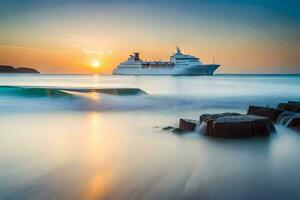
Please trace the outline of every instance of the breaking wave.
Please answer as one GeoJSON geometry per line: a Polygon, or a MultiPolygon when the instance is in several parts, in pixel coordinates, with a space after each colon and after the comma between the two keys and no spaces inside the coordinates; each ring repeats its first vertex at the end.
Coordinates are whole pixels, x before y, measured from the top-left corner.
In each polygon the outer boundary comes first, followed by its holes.
{"type": "Polygon", "coordinates": [[[11,110],[28,111],[26,110],[36,111],[48,109],[53,110],[61,109],[66,110],[102,110],[113,108],[119,107],[114,103],[116,98],[112,96],[120,96],[124,97],[133,96],[144,95],[147,93],[142,90],[137,88],[102,88],[98,89],[82,88],[54,88],[32,87],[4,86],[0,86],[0,111],[7,111],[11,110]]]}
{"type": "Polygon", "coordinates": [[[144,91],[138,88],[61,88],[26,87],[8,86],[0,86],[0,111],[13,109],[18,110],[33,110],[37,111],[47,109],[54,110],[61,109],[65,110],[108,111],[119,111],[142,110],[156,110],[160,111],[165,110],[180,110],[189,111],[187,110],[214,108],[219,109],[235,109],[246,110],[249,104],[264,105],[274,106],[283,99],[274,97],[269,97],[259,98],[252,96],[231,97],[231,96],[220,98],[213,96],[181,96],[169,94],[168,95],[148,94],[144,91]]]}
{"type": "Polygon", "coordinates": [[[34,97],[64,97],[77,96],[71,93],[72,92],[89,93],[93,92],[94,93],[101,93],[105,94],[122,96],[135,95],[146,94],[143,90],[136,88],[114,88],[92,89],[81,89],[73,88],[75,89],[69,88],[48,88],[26,87],[4,86],[0,86],[0,95],[3,96],[13,96],[34,97]]]}
{"type": "Polygon", "coordinates": [[[10,96],[29,97],[33,98],[36,97],[71,97],[72,95],[61,90],[48,88],[31,88],[23,87],[5,86],[0,86],[0,96],[10,96]]]}

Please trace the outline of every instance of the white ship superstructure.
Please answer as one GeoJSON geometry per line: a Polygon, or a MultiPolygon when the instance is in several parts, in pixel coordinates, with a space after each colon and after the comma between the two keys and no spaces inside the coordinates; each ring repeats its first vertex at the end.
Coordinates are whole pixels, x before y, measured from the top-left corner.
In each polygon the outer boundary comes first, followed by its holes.
{"type": "Polygon", "coordinates": [[[213,75],[214,71],[221,65],[215,64],[205,64],[200,61],[199,58],[189,55],[182,54],[178,47],[176,53],[173,53],[171,57],[170,56],[170,61],[144,61],[139,58],[139,53],[135,53],[129,57],[127,61],[120,63],[113,71],[113,75],[213,75]]]}

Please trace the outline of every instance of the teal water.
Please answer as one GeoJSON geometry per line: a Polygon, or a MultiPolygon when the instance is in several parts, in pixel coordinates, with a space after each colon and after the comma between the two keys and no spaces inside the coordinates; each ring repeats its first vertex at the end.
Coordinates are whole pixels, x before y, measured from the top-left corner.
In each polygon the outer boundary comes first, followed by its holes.
{"type": "Polygon", "coordinates": [[[267,139],[229,140],[208,138],[196,133],[180,136],[160,130],[160,126],[177,125],[180,117],[197,119],[202,113],[213,113],[229,111],[245,112],[249,104],[266,105],[275,106],[278,102],[291,100],[300,101],[300,75],[218,75],[209,77],[135,76],[64,75],[63,75],[0,75],[0,199],[152,199],[300,199],[299,152],[300,133],[282,126],[276,126],[277,132],[267,139]],[[121,95],[96,92],[79,92],[83,90],[103,88],[139,88],[148,94],[121,95]],[[65,89],[77,90],[72,92],[65,89]]]}

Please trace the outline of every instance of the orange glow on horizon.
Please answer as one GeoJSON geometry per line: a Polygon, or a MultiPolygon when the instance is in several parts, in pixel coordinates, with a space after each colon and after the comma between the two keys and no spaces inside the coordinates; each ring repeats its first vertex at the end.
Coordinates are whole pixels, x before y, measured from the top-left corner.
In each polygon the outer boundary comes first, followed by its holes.
{"type": "MultiPolygon", "coordinates": [[[[40,49],[28,47],[6,46],[0,45],[0,65],[11,65],[17,67],[34,67],[42,73],[52,73],[99,74],[111,74],[113,69],[121,62],[125,61],[131,52],[136,51],[140,51],[142,60],[168,60],[170,55],[174,50],[173,45],[161,44],[159,49],[154,46],[147,44],[132,47],[128,47],[121,43],[119,45],[111,48],[114,53],[104,54],[99,54],[102,52],[84,52],[79,49],[68,49],[63,47],[56,49],[40,49]]],[[[193,44],[185,44],[181,45],[184,53],[193,55],[199,57],[204,63],[208,63],[212,62],[212,57],[215,56],[215,62],[222,65],[216,73],[249,73],[254,72],[258,73],[269,72],[279,72],[290,71],[282,66],[293,66],[298,63],[297,50],[296,46],[290,46],[288,51],[283,49],[277,48],[277,44],[262,42],[254,46],[246,42],[244,44],[231,44],[229,49],[227,43],[221,43],[217,46],[206,46],[202,44],[201,49],[193,47],[193,44]],[[251,60],[249,56],[251,54],[251,60]]]]}

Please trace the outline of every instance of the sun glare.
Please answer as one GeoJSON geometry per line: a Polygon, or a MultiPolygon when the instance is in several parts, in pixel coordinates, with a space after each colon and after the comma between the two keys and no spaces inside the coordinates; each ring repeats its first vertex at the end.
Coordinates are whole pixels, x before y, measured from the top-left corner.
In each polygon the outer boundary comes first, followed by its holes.
{"type": "Polygon", "coordinates": [[[99,68],[101,64],[99,60],[94,60],[91,62],[91,66],[94,68],[99,68]]]}

